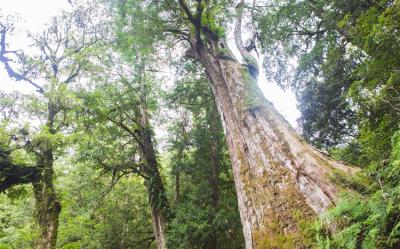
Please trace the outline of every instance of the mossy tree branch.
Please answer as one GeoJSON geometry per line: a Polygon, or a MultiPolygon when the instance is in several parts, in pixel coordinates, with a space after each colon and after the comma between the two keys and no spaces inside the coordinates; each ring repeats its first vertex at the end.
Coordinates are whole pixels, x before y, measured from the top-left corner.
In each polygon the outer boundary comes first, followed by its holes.
{"type": "Polygon", "coordinates": [[[35,167],[30,167],[19,165],[12,163],[9,157],[9,153],[0,149],[0,192],[3,192],[8,189],[16,185],[32,183],[37,177],[39,173],[38,169],[35,167]]]}

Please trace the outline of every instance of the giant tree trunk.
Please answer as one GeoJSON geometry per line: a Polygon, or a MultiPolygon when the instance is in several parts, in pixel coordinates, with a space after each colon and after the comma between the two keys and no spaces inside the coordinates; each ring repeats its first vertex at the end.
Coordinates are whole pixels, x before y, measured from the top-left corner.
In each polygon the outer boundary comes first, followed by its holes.
{"type": "Polygon", "coordinates": [[[302,244],[299,223],[299,219],[307,219],[320,214],[330,207],[335,204],[340,188],[332,179],[335,173],[351,174],[356,170],[349,167],[324,155],[305,142],[276,110],[270,102],[265,99],[258,87],[250,65],[243,65],[229,52],[220,53],[222,49],[227,50],[227,45],[223,39],[213,40],[209,46],[198,45],[190,51],[204,67],[213,91],[224,129],[227,143],[232,163],[242,225],[247,249],[256,248],[301,248],[302,244]]]}
{"type": "Polygon", "coordinates": [[[40,173],[37,175],[36,179],[32,182],[36,204],[38,223],[40,230],[40,234],[36,244],[36,249],[51,249],[56,248],[59,220],[59,215],[61,210],[61,206],[53,184],[53,154],[51,150],[45,150],[42,155],[38,155],[37,166],[40,173]]]}

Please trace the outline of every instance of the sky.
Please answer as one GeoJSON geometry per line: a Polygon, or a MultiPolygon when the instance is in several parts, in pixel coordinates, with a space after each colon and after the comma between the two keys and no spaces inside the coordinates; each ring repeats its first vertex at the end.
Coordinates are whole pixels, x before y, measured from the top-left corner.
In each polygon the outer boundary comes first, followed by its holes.
{"type": "MultiPolygon", "coordinates": [[[[51,17],[56,15],[63,9],[69,9],[70,7],[68,0],[0,0],[0,11],[3,15],[12,14],[18,14],[21,19],[18,25],[17,35],[13,37],[11,45],[13,49],[29,49],[29,43],[25,35],[27,31],[33,33],[39,32],[44,28],[45,24],[49,21],[51,17]]],[[[284,91],[273,83],[267,82],[263,74],[260,74],[259,85],[267,99],[271,101],[279,112],[296,128],[296,119],[301,115],[296,107],[297,103],[294,94],[289,90],[284,91]]],[[[16,82],[9,78],[2,64],[0,66],[0,90],[9,92],[15,90],[25,93],[29,93],[35,90],[28,85],[21,82],[16,82]]]]}
{"type": "MultiPolygon", "coordinates": [[[[46,23],[48,23],[52,16],[56,15],[60,10],[70,8],[70,5],[67,0],[0,0],[0,14],[4,16],[11,15],[18,15],[20,19],[17,24],[15,34],[13,37],[9,37],[9,49],[22,49],[25,51],[29,50],[29,42],[26,36],[27,32],[33,33],[37,33],[44,29],[46,23]]],[[[9,78],[5,70],[3,65],[0,65],[0,90],[8,92],[15,91],[19,91],[26,94],[35,91],[32,87],[22,82],[17,82],[9,78]]]]}

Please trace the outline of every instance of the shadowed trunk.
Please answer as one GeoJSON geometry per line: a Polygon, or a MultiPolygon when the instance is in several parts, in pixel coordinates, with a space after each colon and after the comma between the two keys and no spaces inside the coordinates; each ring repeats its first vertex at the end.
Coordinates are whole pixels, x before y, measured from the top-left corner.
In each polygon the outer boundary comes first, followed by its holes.
{"type": "Polygon", "coordinates": [[[180,169],[182,162],[183,150],[183,146],[181,146],[178,150],[177,162],[177,166],[175,168],[175,203],[176,205],[179,204],[180,200],[180,173],[181,169],[180,169]]]}
{"type": "MultiPolygon", "coordinates": [[[[219,199],[220,195],[219,190],[219,180],[220,164],[218,152],[218,115],[215,104],[211,108],[209,125],[210,123],[210,173],[209,180],[211,191],[211,205],[214,216],[218,210],[219,199]]],[[[208,238],[208,242],[207,249],[218,249],[218,234],[212,233],[208,238]]]]}
{"type": "MultiPolygon", "coordinates": [[[[36,200],[37,217],[40,230],[40,236],[37,241],[36,248],[39,249],[51,249],[56,248],[59,222],[59,215],[61,211],[61,204],[53,184],[54,170],[54,152],[52,147],[46,141],[40,146],[40,153],[36,153],[38,173],[39,173],[32,183],[34,195],[36,200]]],[[[56,134],[54,123],[55,118],[59,110],[56,103],[50,102],[48,104],[48,119],[46,124],[51,134],[56,134]]]]}
{"type": "Polygon", "coordinates": [[[38,177],[32,182],[34,194],[36,201],[37,217],[40,230],[40,235],[36,243],[36,249],[51,249],[56,248],[59,220],[59,216],[61,209],[61,205],[53,185],[53,154],[52,150],[45,150],[41,156],[38,155],[37,166],[40,172],[38,177]]]}
{"type": "Polygon", "coordinates": [[[181,139],[180,143],[179,141],[177,156],[177,161],[174,169],[175,177],[175,203],[179,205],[180,199],[180,176],[182,169],[182,162],[184,155],[184,151],[186,147],[188,142],[187,139],[187,133],[185,128],[188,124],[188,119],[187,115],[183,113],[181,116],[182,122],[180,122],[179,127],[180,125],[181,139]]]}
{"type": "Polygon", "coordinates": [[[38,171],[36,167],[29,167],[22,165],[17,165],[11,162],[11,160],[9,157],[10,152],[4,150],[0,147],[0,193],[16,185],[25,184],[30,183],[37,177],[38,171]]]}

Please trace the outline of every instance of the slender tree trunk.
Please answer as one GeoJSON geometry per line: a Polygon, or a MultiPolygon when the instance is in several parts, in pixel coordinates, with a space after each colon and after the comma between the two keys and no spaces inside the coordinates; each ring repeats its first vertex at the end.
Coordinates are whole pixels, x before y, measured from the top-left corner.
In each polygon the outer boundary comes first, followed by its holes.
{"type": "Polygon", "coordinates": [[[300,219],[308,219],[320,214],[330,207],[335,204],[340,188],[332,179],[336,173],[351,174],[356,170],[326,156],[307,144],[275,109],[271,103],[265,99],[252,75],[252,68],[248,65],[241,65],[231,53],[220,54],[221,49],[228,49],[225,40],[219,39],[212,42],[211,47],[197,46],[190,51],[204,67],[213,91],[224,129],[227,143],[232,163],[242,225],[247,249],[256,248],[302,248],[301,232],[299,225],[300,219]]]}
{"type": "Polygon", "coordinates": [[[166,249],[166,242],[165,231],[167,222],[167,218],[169,210],[169,206],[164,187],[158,166],[156,155],[154,148],[148,115],[148,111],[146,107],[146,99],[142,99],[140,112],[141,122],[140,136],[141,140],[140,144],[143,156],[146,162],[146,164],[143,169],[144,174],[147,176],[145,183],[148,192],[151,211],[153,230],[157,245],[157,249],[166,249]]]}
{"type": "Polygon", "coordinates": [[[144,170],[145,173],[148,177],[145,182],[148,191],[150,206],[151,204],[151,212],[154,235],[156,239],[157,245],[157,249],[166,249],[166,239],[165,235],[166,223],[167,222],[166,218],[169,208],[168,202],[162,180],[158,169],[158,165],[151,140],[150,132],[146,129],[145,133],[148,133],[145,136],[145,145],[146,149],[144,153],[145,158],[147,163],[144,170]]]}
{"type": "Polygon", "coordinates": [[[211,140],[210,149],[210,162],[211,162],[210,166],[211,172],[209,182],[210,180],[211,192],[211,205],[215,212],[218,208],[220,194],[219,193],[219,177],[220,167],[218,145],[219,138],[218,131],[218,114],[215,106],[213,105],[210,115],[210,131],[211,135],[210,140],[211,140]]]}
{"type": "MultiPolygon", "coordinates": [[[[218,115],[215,104],[213,104],[210,111],[209,126],[210,124],[210,169],[209,182],[211,190],[211,205],[212,211],[211,222],[214,218],[214,215],[217,213],[218,209],[220,193],[219,186],[219,174],[220,170],[219,153],[218,143],[219,139],[218,130],[218,115]]],[[[209,236],[207,243],[207,249],[218,249],[218,236],[216,233],[212,232],[209,236]]]]}
{"type": "Polygon", "coordinates": [[[40,235],[36,243],[36,249],[51,249],[56,248],[59,220],[59,215],[61,210],[61,206],[53,184],[53,154],[52,150],[45,150],[42,155],[38,156],[38,167],[40,172],[36,178],[32,183],[36,202],[36,207],[38,214],[38,223],[40,230],[40,235]]]}
{"type": "Polygon", "coordinates": [[[178,150],[177,160],[177,164],[175,168],[175,203],[178,204],[179,204],[180,200],[180,177],[181,167],[183,152],[183,146],[181,146],[178,150]]]}
{"type": "Polygon", "coordinates": [[[184,151],[187,145],[187,135],[186,128],[188,120],[187,114],[183,112],[181,116],[182,122],[179,124],[181,133],[180,136],[180,140],[177,155],[177,163],[175,167],[175,199],[177,205],[180,201],[180,174],[182,170],[182,160],[184,156],[184,151]]]}
{"type": "Polygon", "coordinates": [[[166,245],[166,239],[165,235],[166,223],[165,216],[155,208],[152,208],[151,211],[152,222],[154,235],[156,240],[157,245],[157,249],[163,249],[167,248],[166,245]]]}

